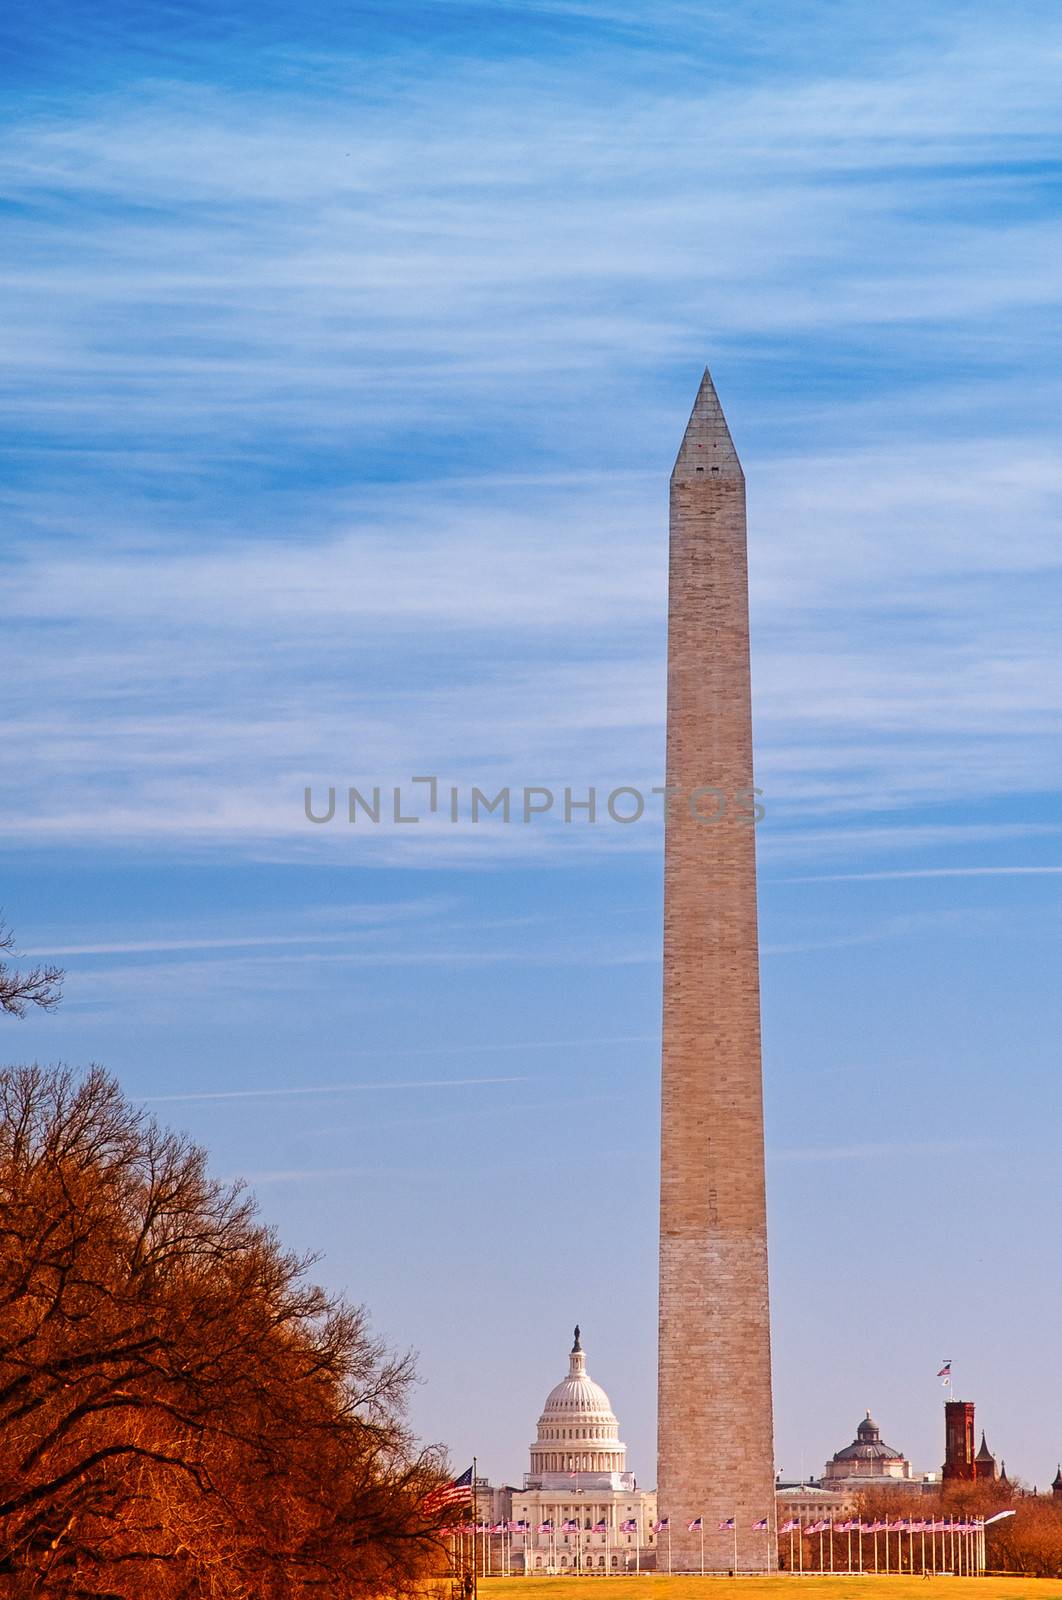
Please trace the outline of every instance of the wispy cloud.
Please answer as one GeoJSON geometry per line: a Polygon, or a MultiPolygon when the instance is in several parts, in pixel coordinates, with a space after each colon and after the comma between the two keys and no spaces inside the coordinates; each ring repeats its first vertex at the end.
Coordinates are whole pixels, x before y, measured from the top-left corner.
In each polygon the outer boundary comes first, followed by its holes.
{"type": "MultiPolygon", "coordinates": [[[[721,356],[730,413],[749,467],[759,769],[772,814],[803,824],[764,848],[810,854],[822,820],[1051,790],[1062,704],[1053,595],[1062,479],[1050,431],[1060,388],[1049,350],[1057,317],[1059,224],[1041,186],[1059,135],[1057,18],[1000,31],[987,9],[927,18],[910,7],[903,41],[883,30],[853,62],[744,16],[741,67],[709,78],[669,53],[667,72],[633,69],[679,39],[736,32],[724,9],[590,3],[478,8],[498,55],[458,27],[436,66],[381,47],[370,86],[350,42],[292,52],[265,92],[212,76],[144,80],[15,117],[4,158],[15,250],[8,280],[21,471],[8,494],[14,548],[5,591],[6,772],[0,833],[17,850],[35,843],[393,862],[542,861],[660,847],[657,830],[309,830],[300,812],[306,782],[387,781],[431,769],[460,782],[654,783],[662,770],[664,564],[662,485],[700,355],[721,356]],[[498,29],[500,11],[574,28],[548,65],[498,29]]],[[[819,41],[850,28],[842,7],[818,6],[819,41]]]]}
{"type": "Polygon", "coordinates": [[[341,933],[333,932],[264,936],[236,936],[208,939],[164,939],[66,946],[61,945],[25,951],[27,955],[57,957],[84,956],[109,956],[117,954],[157,954],[174,952],[286,947],[336,942],[349,943],[355,935],[349,931],[341,933]]]}
{"type": "Polygon", "coordinates": [[[884,1159],[909,1157],[913,1158],[968,1153],[972,1151],[993,1148],[993,1141],[987,1139],[961,1138],[938,1140],[904,1140],[818,1146],[814,1147],[768,1149],[767,1158],[773,1163],[815,1163],[877,1161],[884,1159]]]}
{"type": "Polygon", "coordinates": [[[951,878],[1050,876],[1062,874],[1062,865],[967,866],[887,870],[851,873],[796,876],[787,880],[793,882],[832,882],[951,878]]]}

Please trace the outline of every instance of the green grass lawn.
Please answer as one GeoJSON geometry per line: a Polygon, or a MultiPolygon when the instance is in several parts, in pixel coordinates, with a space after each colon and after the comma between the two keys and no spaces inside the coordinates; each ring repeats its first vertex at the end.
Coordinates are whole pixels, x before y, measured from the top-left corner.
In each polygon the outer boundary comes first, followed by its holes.
{"type": "Polygon", "coordinates": [[[785,1576],[741,1579],[650,1576],[609,1578],[500,1578],[479,1580],[482,1600],[532,1600],[541,1591],[541,1600],[714,1600],[724,1594],[731,1600],[864,1600],[985,1600],[1062,1600],[1062,1580],[1038,1580],[1019,1577],[1001,1578],[890,1577],[880,1576],[785,1576]]]}

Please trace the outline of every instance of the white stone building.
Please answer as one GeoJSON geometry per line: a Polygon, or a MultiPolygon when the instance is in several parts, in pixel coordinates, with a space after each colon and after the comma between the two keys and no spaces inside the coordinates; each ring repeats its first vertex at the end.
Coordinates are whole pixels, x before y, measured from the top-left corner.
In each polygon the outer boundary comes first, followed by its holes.
{"type": "Polygon", "coordinates": [[[639,1489],[633,1473],[627,1470],[625,1445],[619,1440],[619,1426],[606,1392],[590,1378],[577,1326],[567,1377],[548,1394],[530,1452],[530,1470],[524,1477],[523,1489],[512,1490],[511,1520],[526,1525],[527,1533],[513,1538],[513,1556],[523,1553],[528,1571],[569,1570],[600,1572],[632,1570],[655,1559],[657,1538],[652,1526],[656,1518],[656,1493],[639,1489]]]}

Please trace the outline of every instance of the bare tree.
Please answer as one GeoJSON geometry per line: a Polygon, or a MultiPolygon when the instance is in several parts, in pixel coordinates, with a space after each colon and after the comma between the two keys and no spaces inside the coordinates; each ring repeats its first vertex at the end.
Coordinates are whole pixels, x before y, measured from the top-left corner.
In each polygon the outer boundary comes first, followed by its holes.
{"type": "MultiPolygon", "coordinates": [[[[34,967],[24,971],[13,969],[0,958],[0,1012],[20,1017],[24,1016],[30,1005],[46,1010],[54,1009],[59,1002],[64,974],[62,969],[51,965],[34,967]]],[[[0,917],[0,954],[16,954],[14,935],[0,917]]]]}
{"type": "Polygon", "coordinates": [[[439,1518],[425,1517],[422,1503],[443,1472],[439,1452],[416,1450],[403,1416],[411,1358],[391,1355],[370,1335],[365,1313],[308,1281],[309,1260],[284,1251],[244,1190],[209,1178],[204,1153],[184,1137],[165,1131],[124,1099],[116,1082],[98,1068],[84,1077],[32,1067],[0,1071],[0,1583],[32,1583],[34,1594],[164,1600],[206,1595],[225,1600],[304,1600],[326,1594],[339,1600],[411,1595],[440,1562],[439,1518]]]}

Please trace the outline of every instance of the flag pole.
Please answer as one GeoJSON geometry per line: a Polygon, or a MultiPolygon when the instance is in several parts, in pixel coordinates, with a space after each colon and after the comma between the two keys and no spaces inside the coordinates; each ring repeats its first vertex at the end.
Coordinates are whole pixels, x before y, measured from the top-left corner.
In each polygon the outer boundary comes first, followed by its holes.
{"type": "Polygon", "coordinates": [[[473,1575],[472,1594],[473,1600],[478,1600],[477,1545],[477,1529],[479,1514],[477,1486],[477,1459],[474,1455],[472,1467],[472,1498],[473,1520],[472,1545],[472,1567],[473,1575]]]}

